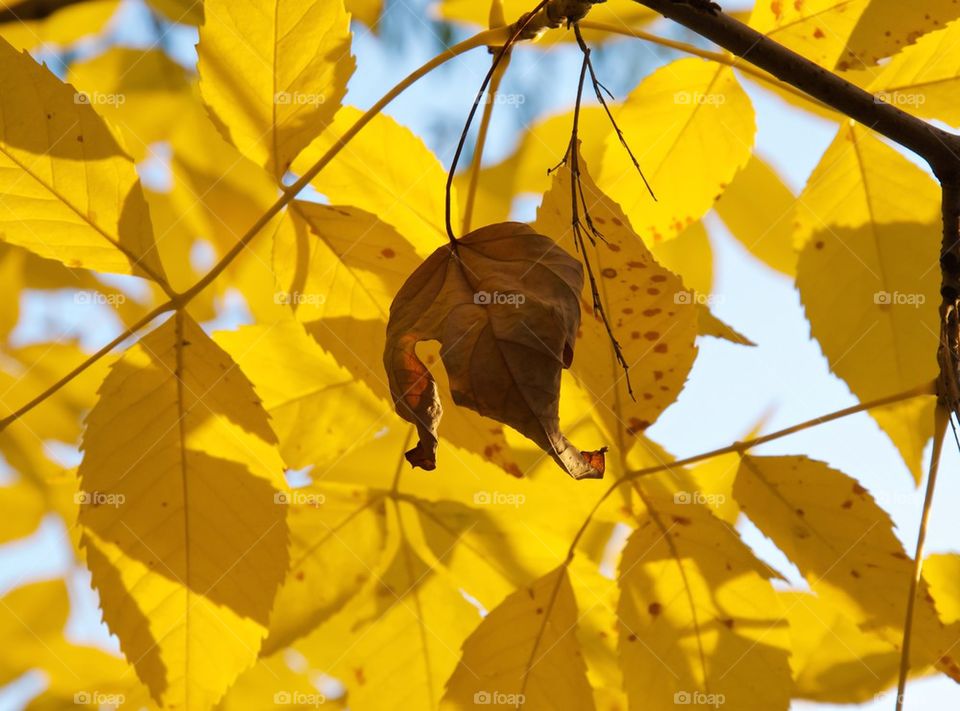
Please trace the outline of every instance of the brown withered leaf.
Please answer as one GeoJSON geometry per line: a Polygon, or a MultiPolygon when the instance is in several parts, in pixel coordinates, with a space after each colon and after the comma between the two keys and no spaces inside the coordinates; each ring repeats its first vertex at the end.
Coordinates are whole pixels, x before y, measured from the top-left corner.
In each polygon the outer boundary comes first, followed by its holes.
{"type": "Polygon", "coordinates": [[[523,223],[507,222],[483,227],[459,239],[456,252],[448,245],[437,250],[418,267],[404,284],[391,305],[384,360],[397,413],[418,428],[420,442],[406,456],[411,465],[430,470],[436,467],[437,434],[442,411],[435,380],[415,352],[418,342],[439,340],[441,359],[448,374],[454,402],[517,429],[549,454],[575,479],[603,477],[604,463],[603,452],[580,452],[560,433],[558,412],[561,369],[570,367],[580,316],[579,296],[584,282],[581,264],[552,241],[523,223]]]}

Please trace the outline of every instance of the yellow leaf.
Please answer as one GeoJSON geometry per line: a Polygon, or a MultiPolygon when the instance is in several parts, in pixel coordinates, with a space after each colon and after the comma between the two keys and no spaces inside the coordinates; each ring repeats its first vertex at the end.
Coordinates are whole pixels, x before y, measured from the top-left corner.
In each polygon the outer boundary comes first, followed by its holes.
{"type": "Polygon", "coordinates": [[[35,532],[46,512],[46,506],[42,492],[34,485],[24,479],[20,479],[11,484],[4,484],[0,489],[0,496],[4,503],[4,514],[3,519],[0,523],[0,544],[9,542],[29,535],[35,532]]]}
{"type": "Polygon", "coordinates": [[[324,620],[334,614],[366,584],[385,545],[385,494],[356,487],[317,483],[307,487],[294,489],[287,495],[291,536],[290,569],[287,579],[278,592],[270,624],[270,634],[264,643],[263,654],[268,655],[307,634],[324,620]]]}
{"type": "Polygon", "coordinates": [[[791,276],[795,275],[797,256],[794,247],[794,216],[796,197],[771,166],[755,154],[737,175],[718,201],[716,208],[717,213],[731,232],[751,254],[771,268],[791,276]]]}
{"type": "Polygon", "coordinates": [[[178,121],[170,138],[173,153],[170,166],[173,179],[171,199],[186,225],[199,237],[208,240],[223,252],[232,247],[277,198],[277,186],[267,173],[244,157],[219,135],[202,106],[194,103],[178,121]]]}
{"type": "Polygon", "coordinates": [[[679,502],[684,500],[701,503],[709,507],[715,516],[732,525],[736,524],[740,511],[732,493],[733,484],[739,463],[739,455],[729,454],[712,458],[696,465],[690,471],[690,478],[696,488],[696,491],[687,491],[674,495],[679,502]]]}
{"type": "MultiPolygon", "coordinates": [[[[837,228],[814,234],[800,254],[797,283],[811,329],[832,369],[862,402],[931,382],[937,374],[939,284],[929,277],[938,260],[939,229],[932,225],[871,223],[855,229],[837,228]]],[[[918,483],[922,475],[922,452],[925,444],[933,433],[933,397],[921,398],[872,410],[871,414],[892,439],[918,483]]]]}
{"type": "Polygon", "coordinates": [[[595,707],[576,633],[579,613],[566,568],[562,566],[515,592],[488,614],[464,644],[461,661],[448,682],[441,709],[464,710],[487,704],[524,708],[533,711],[588,711],[595,707]]]}
{"type": "Polygon", "coordinates": [[[889,643],[876,635],[861,630],[843,611],[812,594],[803,592],[788,592],[779,594],[790,624],[791,648],[791,665],[795,681],[794,696],[822,703],[861,703],[873,700],[897,681],[900,657],[899,652],[889,643]]]}
{"type": "Polygon", "coordinates": [[[57,579],[19,587],[8,593],[0,601],[0,632],[5,642],[0,652],[0,683],[7,684],[30,670],[40,670],[46,678],[47,686],[41,698],[31,702],[28,708],[65,709],[83,701],[82,693],[93,703],[93,689],[106,705],[112,700],[122,702],[138,684],[128,665],[120,659],[93,647],[75,645],[65,640],[64,631],[71,608],[65,581],[57,579]]]}
{"type": "Polygon", "coordinates": [[[871,0],[804,0],[800,3],[787,0],[770,0],[770,2],[757,2],[749,22],[751,27],[807,58],[827,68],[843,70],[860,68],[862,62],[855,58],[848,58],[846,51],[847,41],[871,0]]]}
{"type": "Polygon", "coordinates": [[[32,657],[43,656],[43,645],[47,639],[61,634],[66,624],[70,606],[66,587],[61,579],[18,587],[4,595],[0,607],[0,628],[6,643],[0,651],[0,680],[5,685],[30,668],[28,662],[32,657]]]}
{"type": "MultiPolygon", "coordinates": [[[[623,350],[635,399],[631,398],[623,370],[615,360],[609,336],[600,319],[589,312],[592,306],[588,289],[581,297],[586,312],[578,336],[577,353],[571,369],[578,382],[595,399],[594,416],[614,442],[625,452],[632,446],[632,439],[647,429],[678,396],[696,357],[697,311],[691,294],[676,275],[660,266],[634,230],[620,207],[594,184],[582,159],[580,175],[586,209],[603,238],[593,246],[587,245],[587,254],[614,334],[623,350]]],[[[565,167],[554,173],[554,183],[539,209],[536,229],[562,243],[571,241],[571,188],[569,167],[565,167]]]]}
{"type": "Polygon", "coordinates": [[[89,564],[107,622],[155,700],[169,708],[205,709],[215,704],[235,678],[256,659],[275,594],[287,568],[287,529],[282,494],[286,488],[275,438],[252,387],[230,359],[190,318],[179,312],[126,353],[112,369],[100,390],[100,400],[88,417],[80,475],[83,501],[79,517],[89,564]]]}
{"type": "MultiPolygon", "coordinates": [[[[256,665],[240,676],[217,707],[218,711],[261,711],[272,708],[288,711],[306,711],[310,709],[339,710],[345,708],[344,699],[333,699],[324,694],[317,686],[319,672],[311,669],[301,669],[299,663],[296,670],[292,669],[286,655],[278,654],[259,659],[256,665]]],[[[301,662],[295,656],[292,663],[301,662]]]]}
{"type": "Polygon", "coordinates": [[[322,472],[325,467],[335,465],[347,450],[372,438],[383,425],[385,406],[305,333],[302,325],[288,317],[288,321],[243,327],[235,331],[222,331],[215,334],[215,341],[228,352],[253,383],[271,418],[285,463],[296,468],[315,466],[322,472]]]}
{"type": "Polygon", "coordinates": [[[410,546],[403,525],[398,522],[394,508],[390,506],[388,519],[392,533],[389,553],[375,570],[373,585],[351,601],[349,607],[297,647],[315,665],[342,680],[346,687],[350,708],[359,711],[390,711],[394,709],[437,709],[443,692],[443,684],[457,666],[459,646],[480,620],[479,613],[448,580],[430,569],[410,546]]]}
{"type": "MultiPolygon", "coordinates": [[[[377,115],[321,173],[311,185],[334,204],[352,206],[373,215],[394,228],[415,246],[418,254],[426,256],[446,240],[444,198],[447,172],[420,138],[383,113],[377,115]],[[388,153],[391,160],[383,160],[388,153]]],[[[295,164],[295,171],[303,172],[318,160],[363,113],[357,108],[346,106],[337,113],[333,125],[307,148],[295,164]]],[[[454,225],[460,225],[455,198],[451,217],[454,225]]]]}
{"type": "MultiPolygon", "coordinates": [[[[728,324],[717,317],[705,303],[696,303],[698,318],[698,334],[702,336],[709,336],[725,340],[738,345],[753,347],[755,343],[728,324]]],[[[699,295],[695,298],[704,298],[699,295]]]]}
{"type": "Polygon", "coordinates": [[[840,129],[809,178],[796,206],[796,230],[795,243],[798,248],[804,247],[814,231],[839,227],[854,228],[872,224],[888,224],[896,222],[914,222],[932,224],[939,221],[940,209],[939,189],[930,177],[864,127],[848,121],[840,129]]]}
{"type": "Polygon", "coordinates": [[[145,276],[162,283],[165,279],[155,247],[146,204],[134,166],[86,98],[62,82],[28,55],[19,53],[0,39],[0,61],[7,69],[0,78],[0,191],[7,195],[0,205],[0,233],[4,240],[74,267],[145,276]]]}
{"type": "Polygon", "coordinates": [[[418,555],[437,570],[446,572],[455,584],[489,609],[499,604],[509,593],[545,574],[565,556],[574,531],[556,520],[556,502],[545,503],[538,490],[527,487],[514,491],[501,486],[494,490],[484,490],[482,481],[474,483],[475,492],[469,505],[451,500],[430,501],[411,495],[400,506],[407,534],[418,555]]]}
{"type": "Polygon", "coordinates": [[[685,286],[697,293],[708,295],[713,291],[713,253],[708,234],[702,222],[696,222],[682,232],[674,239],[650,246],[650,250],[658,263],[681,277],[685,286]]]}
{"type": "Polygon", "coordinates": [[[612,198],[622,205],[634,228],[649,245],[674,237],[705,215],[729,183],[750,158],[755,133],[754,112],[750,101],[730,67],[699,59],[689,58],[674,62],[658,70],[639,85],[628,97],[616,118],[656,196],[656,201],[648,194],[630,158],[614,134],[608,134],[602,169],[597,182],[612,198]],[[710,147],[710,161],[703,160],[704,147],[710,147]]]}
{"type": "Polygon", "coordinates": [[[923,574],[929,585],[935,600],[940,619],[945,624],[951,625],[960,621],[960,561],[960,555],[952,553],[950,554],[935,554],[930,556],[924,561],[923,574]]]}
{"type": "Polygon", "coordinates": [[[625,686],[631,705],[654,711],[676,709],[675,704],[725,707],[745,711],[787,710],[790,696],[789,642],[788,629],[770,579],[774,575],[741,541],[735,530],[699,504],[677,502],[672,495],[643,493],[645,508],[624,550],[620,564],[619,647],[625,686]]]}
{"type": "MultiPolygon", "coordinates": [[[[936,356],[939,328],[939,286],[930,276],[938,261],[940,242],[938,190],[932,180],[892,149],[868,134],[866,129],[848,125],[843,127],[810,179],[798,203],[798,238],[803,244],[798,261],[797,285],[812,330],[835,374],[842,378],[862,402],[930,382],[937,374],[936,356]]],[[[933,431],[933,398],[925,398],[871,410],[871,414],[891,438],[917,482],[922,476],[922,452],[933,431]]]]}
{"type": "Polygon", "coordinates": [[[151,156],[152,144],[167,140],[170,136],[172,127],[182,120],[186,105],[192,98],[186,70],[159,50],[145,51],[115,47],[99,55],[84,61],[71,63],[67,77],[69,83],[87,95],[96,111],[120,134],[131,154],[139,161],[151,156]]]}
{"type": "Polygon", "coordinates": [[[298,154],[330,124],[346,91],[346,85],[355,67],[350,48],[349,16],[344,9],[342,0],[312,0],[306,4],[292,0],[245,0],[239,3],[226,0],[208,0],[204,3],[205,21],[200,33],[198,70],[201,77],[201,92],[225,136],[245,155],[278,178],[282,178],[298,154]]]}
{"type": "MultiPolygon", "coordinates": [[[[913,563],[893,531],[893,523],[865,489],[852,478],[817,461],[797,456],[767,457],[744,457],[733,490],[743,512],[778,546],[808,580],[814,593],[863,629],[874,631],[892,644],[900,645],[913,563]]],[[[921,582],[915,611],[910,665],[917,670],[936,662],[947,669],[952,663],[947,653],[956,644],[958,631],[945,629],[937,617],[925,582],[921,582]]]]}
{"type": "Polygon", "coordinates": [[[379,19],[383,11],[383,6],[384,0],[346,0],[346,8],[351,14],[353,18],[362,22],[370,29],[376,30],[379,19]]]}
{"type": "Polygon", "coordinates": [[[841,61],[847,65],[855,66],[857,62],[876,64],[882,59],[896,54],[925,34],[941,28],[947,23],[960,17],[960,4],[952,0],[928,0],[914,4],[904,3],[900,0],[871,0],[860,17],[857,24],[849,38],[841,61]]]}
{"type": "Polygon", "coordinates": [[[869,85],[869,90],[882,100],[906,111],[925,118],[938,119],[953,125],[960,123],[960,116],[955,99],[960,80],[960,53],[957,49],[960,38],[960,21],[954,21],[941,30],[921,37],[915,45],[908,47],[890,59],[869,85]]]}

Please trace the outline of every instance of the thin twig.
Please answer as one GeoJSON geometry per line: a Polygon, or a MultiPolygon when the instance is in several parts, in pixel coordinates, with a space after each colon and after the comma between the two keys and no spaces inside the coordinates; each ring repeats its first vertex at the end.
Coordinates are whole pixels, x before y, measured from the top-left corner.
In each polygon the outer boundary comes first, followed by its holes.
{"type": "Polygon", "coordinates": [[[596,97],[603,108],[616,134],[621,145],[625,150],[639,174],[652,198],[656,201],[656,196],[650,184],[645,176],[635,155],[631,149],[622,131],[616,121],[604,97],[604,91],[612,100],[616,100],[612,93],[598,80],[590,55],[590,51],[585,42],[578,22],[574,27],[575,35],[578,44],[584,55],[586,65],[589,71],[596,97]]]}
{"type": "Polygon", "coordinates": [[[575,247],[582,257],[590,288],[594,313],[602,322],[612,346],[617,364],[623,369],[627,391],[631,399],[635,399],[629,372],[629,364],[617,339],[603,304],[598,284],[590,260],[586,242],[589,240],[591,246],[595,246],[597,239],[605,242],[605,238],[596,226],[591,216],[581,178],[579,147],[579,122],[586,76],[589,71],[594,82],[594,89],[600,96],[600,90],[591,66],[590,57],[590,49],[583,41],[578,25],[574,23],[573,28],[583,55],[574,109],[571,136],[565,156],[560,163],[548,172],[553,172],[565,164],[569,167],[571,183],[571,225],[575,247]],[[584,229],[583,223],[586,223],[586,236],[584,229]],[[583,220],[581,223],[581,207],[583,220]]]}

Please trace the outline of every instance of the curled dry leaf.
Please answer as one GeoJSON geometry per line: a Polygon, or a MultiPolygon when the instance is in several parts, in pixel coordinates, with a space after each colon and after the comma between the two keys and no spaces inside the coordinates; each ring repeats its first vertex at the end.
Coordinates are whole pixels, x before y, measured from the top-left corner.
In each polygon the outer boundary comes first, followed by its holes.
{"type": "Polygon", "coordinates": [[[570,366],[580,319],[579,297],[584,283],[581,264],[549,239],[522,223],[504,222],[478,229],[459,240],[457,250],[445,245],[425,260],[406,281],[391,306],[384,360],[397,413],[417,427],[420,441],[406,456],[411,464],[431,471],[436,466],[437,433],[442,411],[436,382],[415,351],[420,341],[437,340],[441,345],[440,355],[449,377],[454,402],[515,428],[548,453],[575,479],[603,477],[604,452],[580,452],[560,433],[558,412],[561,369],[570,366]]]}

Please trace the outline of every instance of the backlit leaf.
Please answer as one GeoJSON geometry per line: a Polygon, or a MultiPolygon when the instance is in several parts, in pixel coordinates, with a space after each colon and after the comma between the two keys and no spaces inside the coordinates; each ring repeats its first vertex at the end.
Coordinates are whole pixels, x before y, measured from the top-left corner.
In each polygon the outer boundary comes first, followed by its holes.
{"type": "Polygon", "coordinates": [[[755,129],[753,107],[731,69],[717,63],[691,58],[673,62],[645,79],[626,99],[617,119],[656,195],[656,201],[648,194],[631,160],[615,135],[608,135],[602,167],[596,183],[622,207],[636,231],[649,245],[672,238],[703,216],[750,158],[755,129]],[[709,147],[710,161],[702,161],[704,148],[709,147]]]}
{"type": "Polygon", "coordinates": [[[770,581],[774,574],[741,542],[737,532],[698,503],[679,501],[673,496],[643,494],[644,509],[623,552],[619,570],[621,596],[618,611],[619,650],[626,690],[632,706],[658,711],[673,709],[679,704],[699,706],[723,706],[750,711],[786,710],[789,705],[790,683],[788,627],[770,581]]]}
{"type": "MultiPolygon", "coordinates": [[[[867,491],[852,478],[819,462],[801,456],[763,457],[748,456],[743,459],[733,491],[744,513],[791,559],[810,584],[813,592],[832,604],[862,629],[872,630],[899,647],[913,563],[893,531],[892,521],[867,491]]],[[[917,670],[935,662],[945,669],[954,665],[949,653],[960,638],[960,628],[944,628],[938,617],[926,583],[921,582],[915,611],[910,663],[917,670]]]]}
{"type": "Polygon", "coordinates": [[[283,466],[276,449],[276,440],[252,387],[228,356],[187,316],[178,313],[132,348],[112,369],[102,387],[100,401],[89,415],[84,442],[85,456],[80,468],[82,541],[107,623],[154,698],[169,708],[207,708],[216,703],[237,676],[253,663],[266,632],[273,599],[288,565],[283,466]]]}
{"type": "Polygon", "coordinates": [[[486,617],[464,644],[462,660],[449,680],[441,708],[464,710],[483,704],[518,706],[535,711],[590,710],[595,707],[576,633],[578,611],[566,567],[561,567],[512,594],[486,617]]]}
{"type": "Polygon", "coordinates": [[[91,106],[89,98],[65,84],[26,54],[19,53],[0,39],[0,61],[7,69],[0,78],[0,191],[8,196],[0,204],[0,238],[46,257],[77,267],[149,277],[161,283],[165,279],[154,244],[147,206],[132,162],[91,106]]]}
{"type": "Polygon", "coordinates": [[[202,94],[225,136],[244,154],[278,178],[283,178],[295,157],[333,120],[355,65],[350,50],[349,16],[340,0],[297,2],[293,0],[208,0],[204,3],[205,21],[200,33],[199,66],[202,94]],[[241,76],[235,71],[238,66],[246,69],[241,76]]]}

